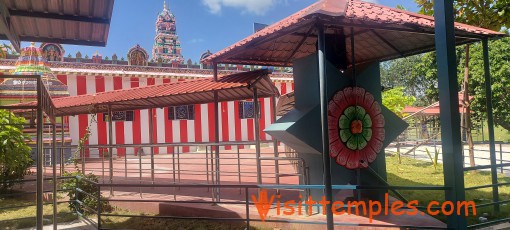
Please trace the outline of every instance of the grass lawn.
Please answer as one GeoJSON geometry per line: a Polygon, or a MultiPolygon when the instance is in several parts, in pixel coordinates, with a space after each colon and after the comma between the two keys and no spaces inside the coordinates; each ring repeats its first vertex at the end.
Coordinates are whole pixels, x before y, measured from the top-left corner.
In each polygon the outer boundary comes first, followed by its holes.
{"type": "MultiPolygon", "coordinates": [[[[487,142],[489,138],[488,131],[488,127],[486,122],[484,122],[483,127],[483,133],[482,135],[482,130],[481,128],[475,129],[473,131],[473,141],[478,142],[485,141],[487,142]]],[[[510,142],[510,131],[506,130],[499,126],[495,126],[494,132],[495,134],[495,141],[510,142]]]]}
{"type": "MultiPolygon", "coordinates": [[[[228,221],[222,222],[199,220],[174,220],[168,219],[146,218],[120,217],[104,217],[103,228],[116,229],[145,229],[149,230],[156,229],[167,229],[190,230],[241,230],[245,229],[245,223],[241,223],[229,222],[228,221]]],[[[116,211],[115,214],[135,214],[124,211],[116,211]]],[[[252,230],[258,229],[263,230],[260,228],[251,227],[252,230]]]]}
{"type": "MultiPolygon", "coordinates": [[[[0,207],[8,207],[30,205],[34,206],[16,208],[10,209],[4,209],[0,210],[0,229],[16,229],[34,227],[36,224],[35,215],[36,217],[36,210],[35,201],[30,201],[15,199],[0,199],[0,207]]],[[[76,215],[69,212],[68,205],[67,203],[62,203],[57,206],[58,213],[57,218],[58,223],[69,222],[77,219],[76,215]]],[[[48,204],[44,206],[44,224],[49,224],[53,223],[53,204],[48,204]]]]}
{"type": "MultiPolygon", "coordinates": [[[[192,220],[173,220],[167,219],[145,218],[106,217],[103,217],[103,228],[124,229],[168,229],[191,230],[202,230],[245,229],[244,223],[238,223],[192,220]]],[[[0,210],[0,229],[4,230],[27,228],[35,227],[36,223],[35,217],[37,208],[33,206],[17,208],[0,210]]],[[[68,207],[68,203],[58,204],[58,214],[57,218],[59,223],[71,222],[78,219],[77,215],[71,213],[68,207]]],[[[30,205],[34,205],[35,201],[29,201],[17,199],[0,199],[0,207],[8,207],[30,205]]],[[[48,225],[53,223],[52,219],[53,207],[51,203],[44,206],[44,224],[48,225]]],[[[144,215],[139,213],[132,213],[122,210],[113,212],[117,214],[144,215]]],[[[96,219],[95,214],[88,218],[96,219]]],[[[251,229],[260,229],[251,227],[251,229]]]]}
{"type": "MultiPolygon", "coordinates": [[[[387,165],[388,181],[391,185],[422,186],[432,185],[439,186],[444,185],[443,170],[443,165],[439,164],[436,170],[431,162],[416,160],[406,157],[402,157],[402,164],[398,164],[398,158],[396,155],[387,157],[387,165]]],[[[444,191],[417,191],[403,190],[399,192],[408,200],[418,200],[420,205],[426,205],[430,201],[435,200],[440,202],[445,200],[444,195],[444,191]]],[[[485,213],[488,214],[489,221],[499,218],[505,218],[510,217],[510,209],[509,205],[501,205],[500,213],[494,214],[492,206],[477,209],[477,216],[471,216],[468,218],[469,224],[479,223],[478,218],[485,213]]],[[[470,187],[491,184],[490,172],[484,172],[478,171],[476,172],[465,172],[464,177],[465,183],[465,187],[470,187]]],[[[481,189],[466,191],[466,200],[470,201],[474,201],[478,204],[491,202],[492,198],[492,188],[485,188],[481,189]]],[[[510,186],[501,186],[499,189],[499,200],[510,200],[510,186]]],[[[499,173],[498,178],[498,183],[510,182],[510,178],[499,173]]],[[[445,216],[438,216],[439,219],[445,220],[445,216]]]]}

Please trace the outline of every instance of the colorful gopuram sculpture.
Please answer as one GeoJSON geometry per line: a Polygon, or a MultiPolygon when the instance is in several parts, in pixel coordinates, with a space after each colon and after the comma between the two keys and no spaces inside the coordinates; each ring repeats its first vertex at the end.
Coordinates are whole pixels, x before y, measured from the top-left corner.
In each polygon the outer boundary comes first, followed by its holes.
{"type": "MultiPolygon", "coordinates": [[[[32,43],[31,46],[22,49],[17,61],[16,60],[15,69],[9,74],[16,75],[37,75],[41,77],[43,83],[47,88],[52,98],[69,96],[68,86],[64,84],[54,75],[46,58],[49,57],[56,61],[62,61],[63,50],[60,45],[54,44],[43,44],[40,49],[32,43]]],[[[33,101],[37,99],[37,81],[32,78],[8,78],[0,84],[0,104],[5,105],[33,101]]],[[[25,129],[24,132],[31,137],[30,144],[35,144],[36,137],[35,120],[35,113],[30,113],[22,114],[30,124],[30,128],[25,129]]],[[[68,125],[61,126],[57,125],[57,133],[61,133],[63,128],[65,145],[71,145],[71,139],[68,125]]],[[[44,131],[43,140],[44,145],[49,145],[51,142],[51,133],[44,131]]],[[[66,160],[71,156],[70,148],[63,151],[66,160]]],[[[45,151],[45,159],[49,160],[51,156],[50,151],[45,151]]],[[[58,138],[56,141],[61,143],[62,139],[58,138]]],[[[60,163],[60,157],[56,160],[60,163]]],[[[68,124],[67,118],[64,123],[68,124]]],[[[31,154],[35,154],[34,150],[31,154]]]]}
{"type": "Polygon", "coordinates": [[[181,53],[181,48],[179,39],[176,32],[176,24],[175,17],[167,8],[166,1],[165,1],[163,10],[158,16],[156,23],[156,34],[153,47],[152,54],[152,59],[154,62],[171,63],[183,63],[184,59],[181,53]]]}
{"type": "MultiPolygon", "coordinates": [[[[16,63],[15,68],[12,74],[15,75],[40,75],[43,82],[47,87],[52,97],[60,97],[69,96],[68,87],[57,79],[53,74],[46,59],[43,55],[43,50],[34,46],[33,42],[32,45],[22,49],[21,53],[16,63]]],[[[37,93],[37,83],[34,79],[14,78],[8,78],[0,84],[0,98],[3,104],[8,104],[31,101],[36,99],[37,93]]]]}

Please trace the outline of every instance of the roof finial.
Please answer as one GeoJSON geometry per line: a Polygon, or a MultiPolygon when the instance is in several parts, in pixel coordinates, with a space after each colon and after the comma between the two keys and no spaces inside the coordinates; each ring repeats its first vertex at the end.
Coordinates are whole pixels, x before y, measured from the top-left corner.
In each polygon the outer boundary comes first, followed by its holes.
{"type": "Polygon", "coordinates": [[[167,10],[167,7],[166,0],[164,0],[164,10],[167,10]]]}

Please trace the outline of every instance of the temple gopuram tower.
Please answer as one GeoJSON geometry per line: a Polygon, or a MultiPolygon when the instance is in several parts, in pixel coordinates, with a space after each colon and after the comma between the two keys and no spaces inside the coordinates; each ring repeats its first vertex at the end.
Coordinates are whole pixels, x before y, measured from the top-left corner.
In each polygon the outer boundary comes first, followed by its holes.
{"type": "Polygon", "coordinates": [[[152,59],[154,62],[173,63],[183,63],[184,59],[182,56],[180,43],[178,37],[176,33],[176,24],[175,17],[167,8],[166,1],[164,1],[164,8],[162,12],[158,15],[156,23],[156,34],[152,52],[152,59]]]}

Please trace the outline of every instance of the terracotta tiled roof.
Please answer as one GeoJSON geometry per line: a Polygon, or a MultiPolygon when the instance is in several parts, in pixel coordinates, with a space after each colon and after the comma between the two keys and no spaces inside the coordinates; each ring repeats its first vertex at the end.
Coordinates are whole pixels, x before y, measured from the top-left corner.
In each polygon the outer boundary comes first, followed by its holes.
{"type": "MultiPolygon", "coordinates": [[[[279,96],[278,90],[271,81],[268,76],[269,72],[266,70],[253,71],[224,76],[215,81],[211,78],[192,80],[155,85],[91,94],[60,98],[52,99],[55,106],[55,116],[97,113],[108,112],[108,106],[111,106],[112,111],[121,111],[154,108],[159,108],[171,106],[208,103],[214,102],[214,92],[217,91],[219,101],[229,101],[250,99],[253,98],[253,87],[256,86],[260,97],[279,96]]],[[[17,105],[33,105],[35,102],[17,105]]]]}
{"type": "MultiPolygon", "coordinates": [[[[346,58],[352,63],[350,51],[350,45],[351,27],[354,31],[356,63],[387,60],[432,50],[434,49],[434,18],[419,14],[391,8],[371,3],[354,0],[322,0],[282,20],[259,31],[236,43],[206,58],[202,62],[207,62],[286,66],[292,65],[292,60],[315,53],[317,38],[316,25],[324,24],[325,34],[333,34],[344,39],[347,50],[346,58]]],[[[456,43],[461,44],[475,42],[484,37],[501,37],[505,34],[460,23],[455,23],[456,43]]]]}
{"type": "Polygon", "coordinates": [[[295,101],[294,92],[292,92],[285,94],[280,96],[280,97],[277,104],[276,110],[277,112],[277,116],[283,116],[289,112],[293,109],[294,109],[295,103],[295,101]]]}
{"type": "MultiPolygon", "coordinates": [[[[421,107],[407,106],[403,109],[402,113],[407,114],[408,118],[416,115],[439,115],[440,113],[440,106],[439,102],[435,102],[426,107],[421,107]]],[[[462,113],[461,114],[465,112],[464,103],[463,104],[464,98],[464,91],[460,91],[458,95],[459,102],[459,113],[462,113]]],[[[474,96],[469,96],[469,101],[473,100],[474,96]]]]}

